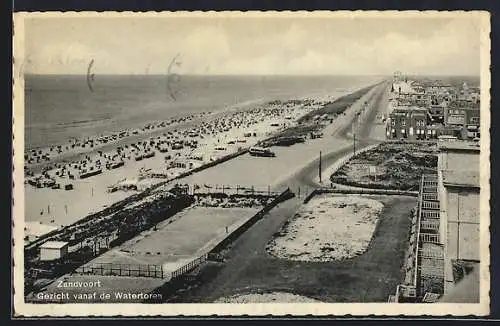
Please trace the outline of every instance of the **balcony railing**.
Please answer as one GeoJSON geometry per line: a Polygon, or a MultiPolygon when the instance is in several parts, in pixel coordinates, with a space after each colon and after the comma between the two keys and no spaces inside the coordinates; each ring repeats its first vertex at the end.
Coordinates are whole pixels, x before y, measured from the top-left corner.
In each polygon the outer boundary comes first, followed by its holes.
{"type": "Polygon", "coordinates": [[[427,193],[423,194],[423,200],[426,201],[438,201],[438,195],[436,194],[430,193],[427,193]]]}
{"type": "Polygon", "coordinates": [[[439,244],[439,234],[429,233],[420,233],[419,236],[419,241],[422,242],[426,243],[439,244]]]}
{"type": "MultiPolygon", "coordinates": [[[[421,230],[429,231],[430,230],[438,232],[439,230],[440,224],[439,220],[422,220],[421,223],[421,230]]],[[[430,232],[425,232],[428,233],[430,232]]]]}
{"type": "Polygon", "coordinates": [[[421,217],[424,219],[438,219],[441,217],[439,216],[440,212],[436,210],[426,210],[421,212],[421,217]]]}
{"type": "Polygon", "coordinates": [[[425,201],[425,199],[422,203],[422,209],[431,210],[439,210],[439,202],[433,201],[425,201]]]}

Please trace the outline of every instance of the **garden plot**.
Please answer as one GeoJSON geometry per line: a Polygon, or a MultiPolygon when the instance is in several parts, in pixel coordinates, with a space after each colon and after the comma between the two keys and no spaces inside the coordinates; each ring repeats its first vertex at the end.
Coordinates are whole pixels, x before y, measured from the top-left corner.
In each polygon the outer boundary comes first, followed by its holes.
{"type": "Polygon", "coordinates": [[[386,142],[368,151],[359,153],[338,169],[330,178],[331,182],[345,185],[378,189],[417,190],[420,184],[422,174],[431,174],[436,173],[437,165],[437,148],[436,143],[426,143],[386,142]]]}
{"type": "Polygon", "coordinates": [[[384,206],[380,201],[356,195],[342,196],[326,194],[314,197],[297,212],[282,228],[267,245],[267,252],[276,257],[298,261],[324,262],[351,258],[359,255],[366,251],[371,240],[376,227],[379,215],[384,206]]]}

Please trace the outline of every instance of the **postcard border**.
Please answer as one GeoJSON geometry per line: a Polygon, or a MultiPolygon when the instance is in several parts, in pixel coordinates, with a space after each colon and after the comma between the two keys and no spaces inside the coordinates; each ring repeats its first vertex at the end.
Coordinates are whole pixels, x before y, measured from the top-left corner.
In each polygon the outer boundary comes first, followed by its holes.
{"type": "Polygon", "coordinates": [[[16,317],[63,317],[116,316],[140,317],[163,316],[240,316],[244,315],[257,316],[271,315],[276,316],[302,316],[306,315],[323,316],[420,316],[424,315],[441,316],[462,316],[471,315],[484,316],[489,313],[490,265],[490,218],[490,111],[490,86],[491,82],[490,63],[490,13],[482,11],[346,11],[278,11],[218,12],[213,11],[177,12],[90,12],[14,12],[13,61],[13,106],[12,110],[13,150],[12,159],[13,165],[12,214],[13,230],[14,292],[14,309],[16,317]],[[297,17],[365,17],[380,16],[380,14],[405,18],[409,16],[433,15],[446,16],[477,15],[481,22],[481,132],[481,188],[480,206],[481,216],[480,234],[481,260],[481,284],[480,288],[481,300],[480,304],[400,304],[374,303],[268,304],[247,304],[243,305],[227,304],[49,304],[25,304],[22,290],[24,286],[23,257],[23,250],[16,250],[23,242],[24,204],[24,188],[18,185],[24,185],[23,165],[24,139],[24,92],[23,63],[25,59],[23,50],[24,34],[24,19],[29,18],[77,17],[101,16],[99,17],[158,16],[222,17],[226,16],[241,17],[260,16],[271,17],[291,15],[297,17]]]}

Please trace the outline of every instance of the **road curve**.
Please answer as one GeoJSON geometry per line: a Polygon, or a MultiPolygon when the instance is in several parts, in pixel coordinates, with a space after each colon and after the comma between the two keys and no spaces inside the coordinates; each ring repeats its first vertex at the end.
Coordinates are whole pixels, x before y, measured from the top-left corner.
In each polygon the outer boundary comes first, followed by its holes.
{"type": "MultiPolygon", "coordinates": [[[[382,142],[381,140],[369,138],[370,133],[376,122],[376,116],[378,112],[385,112],[385,101],[383,101],[383,97],[388,88],[388,83],[385,82],[375,87],[372,93],[363,97],[350,107],[350,112],[346,112],[346,116],[342,116],[344,119],[334,133],[330,135],[325,135],[325,137],[333,137],[339,139],[346,139],[354,141],[350,134],[356,113],[361,111],[367,96],[368,98],[368,108],[364,115],[364,121],[359,128],[355,146],[357,151],[374,144],[382,142]]],[[[298,189],[299,187],[306,188],[312,188],[321,186],[316,180],[318,175],[319,157],[305,166],[287,180],[282,182],[280,186],[288,185],[292,190],[298,189]]],[[[322,155],[322,166],[324,171],[326,167],[333,165],[335,162],[354,151],[354,145],[349,145],[342,148],[337,148],[322,155]]],[[[328,180],[330,176],[325,174],[322,179],[328,180]]]]}

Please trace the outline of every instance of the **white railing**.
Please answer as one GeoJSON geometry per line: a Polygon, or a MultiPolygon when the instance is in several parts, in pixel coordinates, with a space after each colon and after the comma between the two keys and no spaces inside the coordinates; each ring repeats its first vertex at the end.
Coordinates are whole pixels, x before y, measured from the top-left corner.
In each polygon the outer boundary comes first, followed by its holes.
{"type": "Polygon", "coordinates": [[[419,196],[418,209],[417,216],[417,228],[416,239],[417,239],[416,243],[415,258],[414,256],[415,261],[414,268],[415,266],[414,280],[413,284],[417,287],[418,281],[418,261],[420,246],[419,247],[421,226],[420,224],[421,220],[422,204],[422,199],[424,180],[424,175],[422,175],[421,182],[421,186],[419,196]]]}

